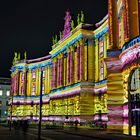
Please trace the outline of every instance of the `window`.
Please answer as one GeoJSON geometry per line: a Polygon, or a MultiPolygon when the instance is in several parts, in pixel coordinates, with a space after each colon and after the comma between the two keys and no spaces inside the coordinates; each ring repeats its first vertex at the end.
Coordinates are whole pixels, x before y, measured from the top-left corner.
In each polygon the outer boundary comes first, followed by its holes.
{"type": "Polygon", "coordinates": [[[104,78],[104,65],[103,61],[101,61],[100,66],[100,80],[103,80],[104,78]]]}
{"type": "Polygon", "coordinates": [[[100,58],[104,56],[104,42],[103,37],[100,37],[99,40],[99,54],[100,58]]]}
{"type": "Polygon", "coordinates": [[[0,101],[0,108],[2,105],[2,101],[0,101]]]}
{"type": "Polygon", "coordinates": [[[44,88],[45,90],[44,84],[42,84],[42,94],[44,94],[44,88]]]}
{"type": "Polygon", "coordinates": [[[4,91],[0,90],[0,96],[2,96],[3,92],[4,91]]]}
{"type": "Polygon", "coordinates": [[[24,73],[22,73],[22,75],[21,78],[22,76],[22,81],[24,81],[24,73]]]}
{"type": "Polygon", "coordinates": [[[33,82],[32,89],[32,95],[35,95],[35,92],[36,88],[34,83],[33,82]]]}
{"type": "Polygon", "coordinates": [[[35,79],[36,77],[36,71],[34,70],[32,70],[32,79],[35,79]]]}
{"type": "Polygon", "coordinates": [[[43,78],[45,78],[45,70],[43,70],[43,78]]]}
{"type": "Polygon", "coordinates": [[[10,96],[10,91],[7,91],[6,94],[8,96],[10,96]]]}

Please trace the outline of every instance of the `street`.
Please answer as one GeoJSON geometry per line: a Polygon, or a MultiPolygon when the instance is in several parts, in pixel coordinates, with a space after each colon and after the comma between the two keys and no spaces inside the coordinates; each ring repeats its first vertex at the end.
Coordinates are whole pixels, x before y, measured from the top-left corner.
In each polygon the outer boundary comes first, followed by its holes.
{"type": "MultiPolygon", "coordinates": [[[[11,132],[8,127],[6,127],[0,126],[0,139],[5,140],[37,140],[38,136],[38,129],[32,128],[28,129],[28,133],[27,131],[25,135],[23,132],[24,131],[19,130],[14,130],[14,129],[13,127],[11,132]]],[[[94,140],[93,138],[86,137],[75,135],[70,134],[60,131],[53,129],[47,129],[45,130],[46,129],[42,130],[41,137],[42,140],[67,140],[65,139],[70,140],[94,140]]],[[[100,140],[99,139],[95,138],[95,140],[100,140]]]]}

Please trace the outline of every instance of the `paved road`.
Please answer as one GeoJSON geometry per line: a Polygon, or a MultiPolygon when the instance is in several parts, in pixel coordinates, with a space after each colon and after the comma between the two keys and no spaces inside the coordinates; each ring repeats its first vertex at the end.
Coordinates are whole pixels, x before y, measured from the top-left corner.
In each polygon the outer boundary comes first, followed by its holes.
{"type": "Polygon", "coordinates": [[[9,128],[1,126],[0,127],[0,140],[34,140],[37,138],[35,136],[27,135],[26,136],[23,132],[16,130],[18,131],[11,130],[13,131],[9,131],[9,128]]]}
{"type": "MultiPolygon", "coordinates": [[[[94,140],[93,138],[78,136],[79,135],[74,135],[58,131],[54,129],[45,129],[47,130],[42,130],[41,135],[42,133],[41,137],[42,136],[41,138],[45,140],[45,138],[49,138],[49,140],[94,140]]],[[[32,129],[34,128],[30,129],[30,133],[35,134],[37,135],[38,133],[37,129],[32,129]]],[[[94,139],[96,140],[98,139],[94,139]]]]}
{"type": "MultiPolygon", "coordinates": [[[[9,128],[0,126],[0,140],[37,140],[38,136],[37,138],[38,130],[36,129],[30,128],[26,134],[22,133],[24,132],[20,130],[16,130],[16,132],[12,127],[12,131],[9,131],[9,128]]],[[[41,140],[99,140],[97,139],[90,138],[88,137],[84,137],[76,135],[68,134],[63,132],[59,132],[55,130],[51,129],[46,129],[48,130],[42,130],[41,140]]]]}

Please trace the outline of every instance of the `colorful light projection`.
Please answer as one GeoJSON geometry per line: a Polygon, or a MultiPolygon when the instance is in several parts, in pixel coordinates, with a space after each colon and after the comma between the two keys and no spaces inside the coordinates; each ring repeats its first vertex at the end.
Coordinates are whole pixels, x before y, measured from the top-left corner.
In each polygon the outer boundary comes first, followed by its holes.
{"type": "Polygon", "coordinates": [[[117,0],[117,4],[118,18],[118,25],[119,39],[119,47],[122,48],[122,47],[126,41],[128,41],[129,30],[128,27],[129,27],[128,20],[128,1],[126,0],[117,0]]]}
{"type": "MultiPolygon", "coordinates": [[[[105,124],[107,123],[109,129],[124,129],[124,133],[127,133],[129,124],[128,123],[128,89],[127,85],[129,73],[136,65],[125,67],[128,64],[133,63],[139,56],[139,38],[133,40],[123,46],[124,43],[128,37],[127,10],[127,0],[117,0],[118,21],[119,35],[119,47],[123,47],[122,50],[106,50],[111,48],[113,44],[112,21],[112,1],[109,0],[109,14],[95,31],[86,30],[86,26],[82,24],[72,31],[74,32],[64,30],[62,39],[58,43],[53,46],[53,50],[50,52],[51,56],[37,59],[35,60],[27,60],[27,65],[21,63],[15,64],[12,68],[12,92],[14,96],[12,109],[13,111],[13,119],[22,119],[39,120],[39,102],[40,86],[42,86],[42,91],[43,95],[42,98],[43,102],[42,109],[42,121],[57,121],[68,122],[77,120],[80,122],[84,122],[88,121],[105,124]],[[43,80],[41,85],[40,77],[41,69],[43,72],[43,80]],[[26,89],[22,88],[27,82],[26,89]],[[19,89],[21,90],[21,95],[19,96],[19,89]],[[24,92],[24,91],[27,91],[27,97],[24,92]]],[[[132,76],[132,83],[133,90],[137,88],[137,85],[134,85],[134,79],[132,76]]],[[[132,127],[132,132],[136,128],[132,127]]]]}

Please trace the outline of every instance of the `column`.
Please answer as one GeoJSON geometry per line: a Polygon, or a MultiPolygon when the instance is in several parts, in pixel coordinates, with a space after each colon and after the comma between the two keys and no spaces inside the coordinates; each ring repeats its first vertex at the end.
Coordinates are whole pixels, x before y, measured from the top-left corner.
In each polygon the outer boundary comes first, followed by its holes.
{"type": "Polygon", "coordinates": [[[22,85],[21,80],[22,73],[23,72],[19,71],[19,77],[18,81],[19,85],[18,91],[18,95],[21,95],[21,83],[22,85]]]}
{"type": "Polygon", "coordinates": [[[83,49],[84,59],[84,63],[83,67],[84,71],[84,80],[87,81],[88,80],[88,76],[87,78],[88,74],[87,70],[88,62],[88,58],[87,60],[88,56],[88,52],[87,54],[88,50],[88,47],[86,42],[83,44],[86,44],[82,47],[85,47],[83,49]]]}
{"type": "Polygon", "coordinates": [[[64,55],[60,54],[60,86],[63,86],[63,56],[64,55]]]}
{"type": "Polygon", "coordinates": [[[73,79],[74,69],[74,50],[72,45],[70,48],[70,83],[73,83],[73,79]]]}
{"type": "Polygon", "coordinates": [[[68,83],[67,81],[68,85],[70,82],[70,68],[71,70],[70,65],[70,54],[71,56],[70,47],[68,50],[68,56],[67,63],[68,61],[67,68],[68,68],[67,71],[68,71],[67,75],[67,79],[68,83]]]}
{"type": "Polygon", "coordinates": [[[83,80],[83,43],[81,39],[80,42],[80,80],[83,80]]]}
{"type": "Polygon", "coordinates": [[[58,57],[57,64],[57,78],[56,76],[57,80],[57,87],[61,86],[60,85],[60,54],[56,57],[58,57]]]}
{"type": "Polygon", "coordinates": [[[57,86],[57,75],[58,77],[57,71],[57,67],[58,63],[57,62],[57,58],[55,58],[54,67],[54,88],[58,87],[57,86]]]}
{"type": "Polygon", "coordinates": [[[95,59],[94,55],[95,57],[94,52],[97,53],[99,52],[94,51],[94,49],[92,39],[88,39],[88,81],[92,82],[94,79],[94,74],[95,72],[94,65],[95,60],[94,57],[95,59]]]}
{"type": "MultiPolygon", "coordinates": [[[[107,34],[105,34],[104,37],[104,58],[108,57],[107,56],[107,34]]],[[[105,61],[104,63],[104,77],[106,80],[107,76],[107,69],[105,61]]]]}
{"type": "Polygon", "coordinates": [[[45,82],[44,83],[45,85],[44,86],[46,95],[48,92],[48,81],[49,83],[48,78],[48,66],[46,66],[45,69],[45,82]]]}
{"type": "Polygon", "coordinates": [[[74,83],[77,83],[77,46],[75,46],[74,51],[74,71],[73,69],[74,73],[73,75],[75,75],[73,77],[74,83]]]}
{"type": "Polygon", "coordinates": [[[99,50],[98,46],[99,48],[98,43],[98,39],[99,38],[95,39],[95,82],[98,82],[99,80],[99,54],[98,56],[99,51],[98,48],[99,50]]]}
{"type": "Polygon", "coordinates": [[[65,51],[64,54],[65,52],[64,57],[64,61],[63,68],[64,72],[63,77],[63,85],[66,86],[67,82],[67,53],[65,51]]]}
{"type": "Polygon", "coordinates": [[[51,82],[50,84],[51,79],[50,81],[51,77],[51,69],[50,71],[51,65],[48,65],[47,68],[47,93],[49,93],[51,88],[51,82]]]}
{"type": "Polygon", "coordinates": [[[16,79],[15,77],[16,81],[16,91],[15,95],[19,95],[19,72],[17,68],[16,73],[16,79]]]}
{"type": "Polygon", "coordinates": [[[26,69],[24,68],[21,75],[21,94],[25,96],[26,96],[26,69]]]}
{"type": "Polygon", "coordinates": [[[80,80],[80,46],[77,42],[77,73],[76,71],[77,75],[77,81],[80,80]]]}
{"type": "Polygon", "coordinates": [[[27,95],[30,96],[31,96],[31,70],[30,68],[27,74],[28,81],[27,82],[27,95]]]}

